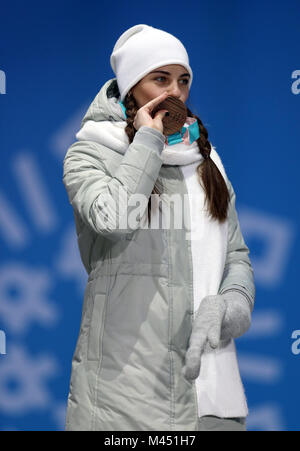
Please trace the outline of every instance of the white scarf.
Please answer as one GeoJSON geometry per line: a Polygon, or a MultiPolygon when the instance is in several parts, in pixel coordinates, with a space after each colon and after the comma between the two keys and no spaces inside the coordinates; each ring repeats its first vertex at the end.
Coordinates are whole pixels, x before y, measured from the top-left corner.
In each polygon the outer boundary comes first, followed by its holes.
{"type": "MultiPolygon", "coordinates": [[[[124,155],[129,145],[129,140],[124,130],[127,124],[126,121],[116,121],[118,122],[104,121],[96,122],[92,120],[87,120],[75,137],[79,140],[85,140],[89,139],[104,145],[124,155]]],[[[189,145],[182,142],[171,145],[164,144],[164,148],[162,151],[161,156],[163,160],[163,164],[174,165],[186,165],[197,161],[201,162],[203,159],[196,141],[189,145]]],[[[215,155],[215,149],[212,148],[211,155],[212,159],[215,155]]],[[[189,126],[186,122],[184,126],[189,126]]]]}

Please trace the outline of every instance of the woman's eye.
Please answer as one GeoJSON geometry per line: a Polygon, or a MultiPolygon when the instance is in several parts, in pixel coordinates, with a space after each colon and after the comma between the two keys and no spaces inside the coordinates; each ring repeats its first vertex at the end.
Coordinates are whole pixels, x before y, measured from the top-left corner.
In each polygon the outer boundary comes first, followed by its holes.
{"type": "MultiPolygon", "coordinates": [[[[187,85],[188,83],[188,79],[181,79],[181,81],[185,82],[183,84],[187,85]]],[[[155,80],[163,79],[166,80],[166,77],[162,76],[161,77],[157,77],[155,80]]]]}

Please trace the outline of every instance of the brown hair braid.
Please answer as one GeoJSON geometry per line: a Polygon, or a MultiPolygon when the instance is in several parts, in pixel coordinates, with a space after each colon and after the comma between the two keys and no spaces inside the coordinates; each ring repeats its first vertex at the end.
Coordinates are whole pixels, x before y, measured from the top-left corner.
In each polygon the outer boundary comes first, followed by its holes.
{"type": "MultiPolygon", "coordinates": [[[[199,151],[202,155],[204,159],[197,168],[198,179],[200,184],[204,189],[206,195],[205,198],[205,203],[208,203],[208,209],[212,218],[217,220],[221,223],[226,220],[230,198],[227,186],[221,173],[211,157],[210,159],[211,145],[208,139],[208,133],[201,120],[187,108],[188,117],[196,118],[199,126],[200,136],[197,140],[199,151]]],[[[139,108],[133,95],[130,91],[126,96],[123,102],[126,109],[127,123],[125,131],[131,144],[133,141],[136,131],[133,125],[134,118],[139,108]]],[[[148,221],[150,221],[151,205],[151,195],[148,204],[148,221]]],[[[152,194],[161,194],[155,183],[152,194]]]]}

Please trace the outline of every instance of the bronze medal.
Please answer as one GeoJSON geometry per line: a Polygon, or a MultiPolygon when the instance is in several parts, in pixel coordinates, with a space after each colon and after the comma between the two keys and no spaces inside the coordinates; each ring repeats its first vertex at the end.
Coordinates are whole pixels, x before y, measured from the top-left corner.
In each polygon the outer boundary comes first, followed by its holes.
{"type": "Polygon", "coordinates": [[[187,109],[186,105],[182,101],[177,98],[173,96],[168,96],[166,99],[154,108],[151,114],[153,118],[157,112],[162,109],[165,109],[169,111],[169,116],[164,116],[162,120],[164,128],[163,129],[163,133],[165,136],[173,134],[180,131],[186,121],[187,115],[187,109]]]}

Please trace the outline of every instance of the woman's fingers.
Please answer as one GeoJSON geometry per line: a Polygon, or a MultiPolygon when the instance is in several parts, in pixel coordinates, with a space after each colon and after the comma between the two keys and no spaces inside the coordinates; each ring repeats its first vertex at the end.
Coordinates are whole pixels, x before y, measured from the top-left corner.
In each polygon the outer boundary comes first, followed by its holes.
{"type": "Polygon", "coordinates": [[[156,105],[164,100],[168,95],[169,94],[165,91],[164,93],[157,97],[153,99],[143,106],[143,108],[146,108],[151,110],[156,105]]]}
{"type": "Polygon", "coordinates": [[[167,90],[159,96],[153,99],[138,110],[135,116],[133,123],[135,130],[139,130],[140,127],[144,125],[155,129],[163,133],[163,125],[162,120],[167,110],[163,109],[159,110],[155,116],[155,118],[152,117],[152,111],[154,107],[165,99],[168,95],[167,90]]]}
{"type": "Polygon", "coordinates": [[[214,349],[218,347],[219,346],[221,331],[221,323],[216,323],[212,325],[208,331],[208,339],[210,346],[214,349]]]}
{"type": "Polygon", "coordinates": [[[201,359],[205,346],[207,338],[206,336],[202,336],[196,345],[190,346],[186,354],[185,359],[185,365],[183,371],[183,373],[187,379],[196,379],[200,373],[201,359]]]}

